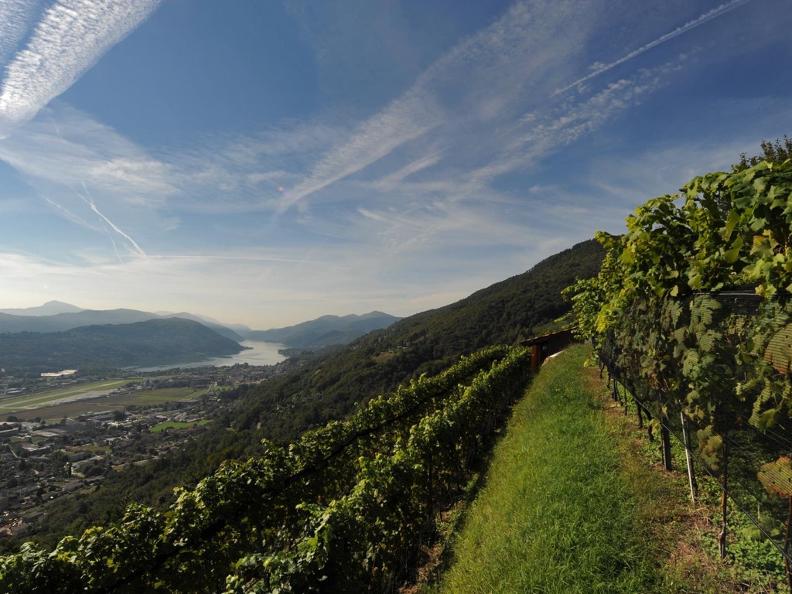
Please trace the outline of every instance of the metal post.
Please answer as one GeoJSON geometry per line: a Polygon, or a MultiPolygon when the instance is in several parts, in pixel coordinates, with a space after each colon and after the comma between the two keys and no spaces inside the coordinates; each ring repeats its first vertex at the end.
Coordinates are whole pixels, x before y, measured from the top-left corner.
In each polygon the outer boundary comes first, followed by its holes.
{"type": "Polygon", "coordinates": [[[691,451],[690,446],[687,420],[683,412],[680,411],[680,416],[682,427],[683,442],[685,450],[687,470],[688,476],[691,500],[694,504],[697,498],[698,492],[697,482],[695,476],[691,451]]]}

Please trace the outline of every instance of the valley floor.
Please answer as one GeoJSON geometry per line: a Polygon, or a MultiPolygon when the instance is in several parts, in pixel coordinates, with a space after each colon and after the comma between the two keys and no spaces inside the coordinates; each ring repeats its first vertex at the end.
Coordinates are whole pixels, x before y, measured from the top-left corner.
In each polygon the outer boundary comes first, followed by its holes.
{"type": "Polygon", "coordinates": [[[744,591],[702,547],[708,531],[705,511],[694,509],[687,500],[683,475],[665,472],[645,458],[632,421],[612,406],[596,370],[582,365],[589,352],[584,346],[574,346],[547,363],[516,407],[505,436],[496,448],[481,491],[466,513],[460,534],[451,537],[449,566],[437,585],[425,587],[426,591],[456,593],[523,592],[550,593],[725,592],[744,591]]]}

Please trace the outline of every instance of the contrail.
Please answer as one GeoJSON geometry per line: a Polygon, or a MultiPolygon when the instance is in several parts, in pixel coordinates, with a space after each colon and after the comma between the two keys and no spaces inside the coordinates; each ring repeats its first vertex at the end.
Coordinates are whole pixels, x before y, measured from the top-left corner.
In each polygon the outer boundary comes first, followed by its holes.
{"type": "Polygon", "coordinates": [[[615,61],[598,67],[591,73],[554,92],[553,96],[560,94],[640,55],[664,43],[704,24],[748,3],[753,0],[732,0],[732,1],[724,3],[689,22],[629,53],[615,61]]]}
{"type": "Polygon", "coordinates": [[[92,225],[65,207],[46,196],[42,196],[45,201],[62,213],[65,217],[71,221],[94,231],[98,231],[100,229],[94,225],[92,225]]]}
{"type": "Polygon", "coordinates": [[[85,192],[85,196],[81,196],[91,209],[94,212],[101,218],[116,232],[127,240],[137,253],[139,256],[148,257],[145,252],[134,239],[118,227],[107,217],[103,213],[99,211],[94,202],[90,197],[88,190],[84,182],[81,183],[85,192]]]}

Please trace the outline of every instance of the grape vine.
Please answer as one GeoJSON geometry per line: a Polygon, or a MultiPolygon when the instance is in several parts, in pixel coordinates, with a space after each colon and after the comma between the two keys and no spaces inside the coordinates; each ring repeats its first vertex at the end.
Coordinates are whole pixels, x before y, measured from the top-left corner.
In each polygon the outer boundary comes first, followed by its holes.
{"type": "Polygon", "coordinates": [[[18,592],[198,592],[207,590],[269,588],[287,592],[290,584],[308,584],[319,589],[329,571],[340,577],[344,567],[362,585],[395,573],[393,550],[402,554],[419,525],[425,525],[438,494],[461,485],[495,418],[524,383],[529,361],[525,351],[496,346],[474,353],[435,377],[420,377],[387,396],[375,397],[349,418],[309,431],[288,447],[267,443],[264,455],[244,461],[227,461],[213,474],[200,481],[193,489],[178,489],[175,503],[163,513],[141,505],[130,505],[119,523],[89,528],[79,537],[64,537],[52,552],[26,542],[17,554],[0,557],[0,590],[18,592]],[[422,466],[420,456],[431,451],[432,461],[422,466]],[[352,522],[364,514],[372,526],[352,522]],[[417,478],[426,479],[431,467],[428,486],[417,478]],[[450,451],[443,449],[455,439],[450,451]]]}
{"type": "MultiPolygon", "coordinates": [[[[773,357],[779,342],[792,328],[792,161],[752,160],[725,172],[710,173],[692,179],[677,193],[650,199],[627,218],[625,235],[597,234],[607,252],[599,277],[578,282],[564,292],[571,298],[579,336],[592,342],[601,360],[607,362],[618,376],[626,379],[632,392],[641,394],[656,424],[681,413],[695,433],[699,453],[710,469],[721,474],[725,484],[727,443],[735,432],[751,427],[760,433],[789,426],[792,413],[792,383],[787,362],[784,374],[773,357]],[[736,290],[744,293],[739,300],[729,295],[736,290]]],[[[792,354],[792,344],[785,338],[779,349],[792,354]]],[[[753,474],[759,471],[762,461],[757,459],[753,474]]],[[[777,457],[789,452],[775,451],[777,457]]]]}

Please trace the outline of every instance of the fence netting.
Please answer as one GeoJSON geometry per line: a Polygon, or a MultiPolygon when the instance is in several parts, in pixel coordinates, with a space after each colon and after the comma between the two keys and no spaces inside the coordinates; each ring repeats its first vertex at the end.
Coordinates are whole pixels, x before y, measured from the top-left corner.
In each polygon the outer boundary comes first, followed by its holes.
{"type": "MultiPolygon", "coordinates": [[[[685,406],[690,388],[681,369],[668,369],[665,373],[679,381],[658,381],[656,376],[647,377],[645,361],[639,361],[609,336],[599,350],[600,361],[614,382],[611,395],[635,413],[636,420],[663,449],[663,430],[685,450],[693,470],[692,489],[696,490],[702,476],[710,475],[732,503],[753,525],[752,534],[729,534],[731,539],[750,538],[771,543],[788,565],[792,563],[792,547],[788,536],[792,499],[768,492],[768,479],[782,485],[789,483],[789,476],[766,465],[784,456],[792,456],[792,418],[786,413],[768,427],[759,430],[751,421],[751,410],[741,410],[739,395],[723,393],[723,400],[732,399],[735,403],[726,429],[720,431],[719,456],[715,459],[707,454],[707,436],[700,422],[685,406]],[[759,477],[760,469],[764,474],[764,483],[759,477]],[[678,391],[670,397],[666,390],[678,391]]],[[[715,318],[711,323],[716,329],[720,325],[750,324],[759,311],[761,300],[752,293],[733,292],[718,294],[698,295],[680,301],[687,311],[700,300],[709,299],[717,303],[715,318]]],[[[792,321],[787,313],[781,311],[770,324],[774,338],[766,349],[765,361],[771,361],[780,377],[788,373],[792,356],[792,321]]],[[[728,355],[730,346],[726,340],[719,347],[728,355]]],[[[729,364],[726,356],[723,365],[729,364]]]]}

